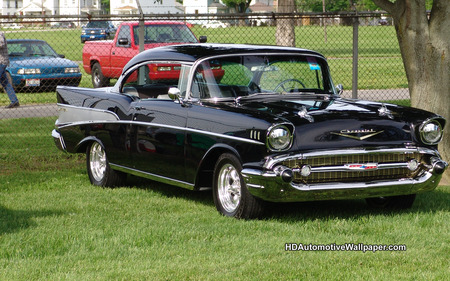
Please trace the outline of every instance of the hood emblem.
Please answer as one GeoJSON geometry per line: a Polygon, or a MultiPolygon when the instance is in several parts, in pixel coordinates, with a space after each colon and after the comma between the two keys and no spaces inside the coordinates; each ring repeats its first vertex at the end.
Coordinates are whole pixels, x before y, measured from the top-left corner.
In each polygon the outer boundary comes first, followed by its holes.
{"type": "Polygon", "coordinates": [[[386,116],[387,117],[390,119],[394,119],[394,115],[393,117],[392,111],[391,111],[387,108],[385,104],[382,104],[381,108],[378,109],[379,116],[382,117],[386,116]]]}
{"type": "Polygon", "coordinates": [[[378,163],[368,163],[364,164],[346,164],[345,167],[346,169],[351,170],[374,170],[378,169],[378,163]]]}
{"type": "Polygon", "coordinates": [[[353,139],[358,140],[363,140],[367,139],[384,132],[384,130],[382,131],[376,131],[372,129],[361,129],[359,130],[342,130],[339,132],[331,132],[331,134],[332,134],[353,139]]]}
{"type": "Polygon", "coordinates": [[[309,114],[305,106],[302,106],[298,112],[297,115],[302,118],[307,120],[311,123],[314,122],[314,118],[309,114]]]}

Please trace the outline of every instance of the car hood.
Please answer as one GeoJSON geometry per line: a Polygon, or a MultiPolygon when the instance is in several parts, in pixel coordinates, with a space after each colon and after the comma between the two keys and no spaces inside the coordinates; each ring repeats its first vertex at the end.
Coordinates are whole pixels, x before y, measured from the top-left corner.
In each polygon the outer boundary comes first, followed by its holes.
{"type": "Polygon", "coordinates": [[[85,32],[96,31],[100,31],[108,29],[109,28],[85,28],[83,29],[85,32]]]}
{"type": "Polygon", "coordinates": [[[33,67],[77,67],[78,65],[74,62],[68,59],[57,57],[44,56],[46,57],[10,57],[10,64],[9,68],[13,68],[26,67],[28,68],[33,67]]]}
{"type": "Polygon", "coordinates": [[[304,150],[356,147],[391,146],[404,147],[406,143],[410,145],[419,143],[418,128],[424,121],[432,117],[440,118],[440,116],[422,110],[377,102],[331,98],[324,96],[316,98],[310,96],[303,99],[294,99],[282,100],[278,99],[239,101],[220,105],[224,110],[238,111],[259,119],[263,119],[271,125],[286,124],[294,130],[294,142],[292,148],[304,150]]]}

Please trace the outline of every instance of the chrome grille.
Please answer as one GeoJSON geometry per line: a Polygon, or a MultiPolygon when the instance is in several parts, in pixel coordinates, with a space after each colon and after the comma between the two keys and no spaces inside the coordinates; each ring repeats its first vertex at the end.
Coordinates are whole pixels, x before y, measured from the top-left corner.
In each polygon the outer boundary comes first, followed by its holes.
{"type": "MultiPolygon", "coordinates": [[[[280,162],[280,164],[296,171],[304,165],[310,165],[312,169],[326,167],[330,169],[334,167],[338,167],[351,164],[365,164],[369,163],[384,164],[406,163],[414,158],[421,164],[422,153],[393,153],[385,152],[383,153],[372,153],[340,155],[325,155],[306,158],[291,158],[280,162]]],[[[405,167],[397,167],[388,169],[352,170],[344,170],[335,169],[338,171],[317,171],[306,177],[301,176],[299,172],[295,172],[293,181],[296,183],[304,183],[309,184],[331,182],[349,182],[398,179],[405,178],[413,178],[420,172],[420,168],[415,171],[411,171],[405,167]]]]}

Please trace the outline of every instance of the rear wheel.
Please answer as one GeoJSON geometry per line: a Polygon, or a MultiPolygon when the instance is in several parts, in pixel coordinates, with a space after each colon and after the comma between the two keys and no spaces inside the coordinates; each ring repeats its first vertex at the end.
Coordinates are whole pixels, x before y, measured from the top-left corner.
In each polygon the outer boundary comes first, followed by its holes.
{"type": "Polygon", "coordinates": [[[95,89],[96,88],[109,86],[110,81],[109,80],[109,79],[104,76],[102,72],[101,67],[99,63],[94,63],[94,65],[92,67],[92,83],[95,89]]]}
{"type": "Polygon", "coordinates": [[[93,142],[87,149],[87,155],[86,159],[87,163],[87,169],[90,181],[93,185],[105,187],[112,187],[120,185],[124,183],[125,174],[115,171],[110,167],[105,150],[98,142],[93,142]]]}
{"type": "Polygon", "coordinates": [[[247,189],[241,174],[242,166],[236,156],[227,153],[222,155],[221,155],[216,163],[214,171],[214,183],[213,190],[214,202],[218,211],[225,216],[248,219],[260,216],[263,212],[264,206],[264,202],[250,194],[247,189]]]}
{"type": "Polygon", "coordinates": [[[410,195],[405,195],[386,197],[366,198],[366,201],[369,206],[373,208],[384,209],[382,208],[401,209],[406,209],[411,208],[415,200],[416,194],[408,194],[410,195]]]}

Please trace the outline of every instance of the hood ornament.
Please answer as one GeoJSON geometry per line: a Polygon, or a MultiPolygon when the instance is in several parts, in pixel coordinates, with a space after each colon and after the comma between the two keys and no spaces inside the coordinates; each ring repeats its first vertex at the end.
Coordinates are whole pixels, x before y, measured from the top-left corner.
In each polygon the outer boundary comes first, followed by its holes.
{"type": "Polygon", "coordinates": [[[393,112],[389,110],[383,102],[382,107],[378,109],[379,116],[382,117],[386,116],[387,117],[390,119],[394,119],[394,117],[392,113],[393,112]]]}
{"type": "Polygon", "coordinates": [[[364,140],[372,137],[379,134],[383,133],[385,131],[376,131],[372,129],[362,129],[358,130],[342,130],[339,132],[331,132],[331,134],[340,136],[357,140],[364,140]]]}
{"type": "Polygon", "coordinates": [[[296,114],[300,117],[307,120],[311,123],[314,122],[314,118],[310,115],[309,114],[305,106],[302,106],[300,110],[300,111],[296,114]]]}

